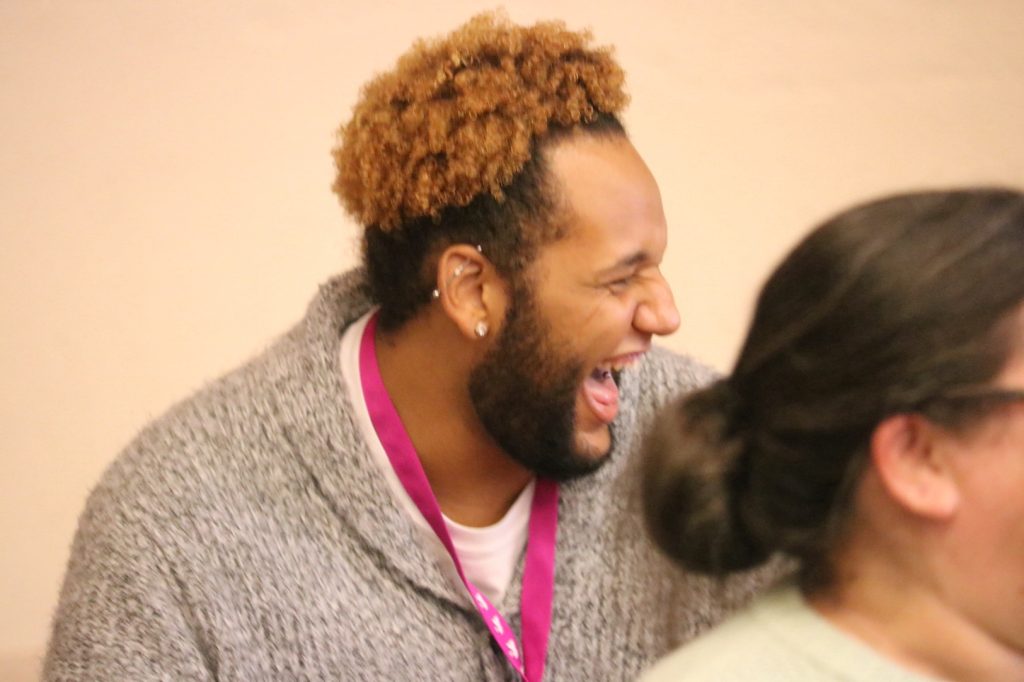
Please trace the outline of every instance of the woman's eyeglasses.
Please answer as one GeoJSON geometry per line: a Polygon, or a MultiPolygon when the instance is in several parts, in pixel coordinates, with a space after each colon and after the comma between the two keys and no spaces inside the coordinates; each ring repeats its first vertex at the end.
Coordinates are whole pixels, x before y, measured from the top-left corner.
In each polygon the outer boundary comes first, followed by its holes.
{"type": "Polygon", "coordinates": [[[971,415],[979,415],[1003,405],[1018,402],[1024,402],[1024,389],[1004,389],[985,387],[973,387],[945,392],[922,401],[916,405],[913,411],[942,419],[954,419],[971,415]]]}

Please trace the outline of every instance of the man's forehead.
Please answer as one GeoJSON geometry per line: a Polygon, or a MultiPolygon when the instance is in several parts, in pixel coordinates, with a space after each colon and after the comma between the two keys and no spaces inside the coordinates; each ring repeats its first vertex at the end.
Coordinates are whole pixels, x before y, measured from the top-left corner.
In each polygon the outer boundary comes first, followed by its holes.
{"type": "Polygon", "coordinates": [[[565,226],[562,248],[587,248],[597,250],[587,260],[600,259],[599,268],[627,267],[659,256],[664,247],[664,217],[658,187],[648,168],[626,137],[620,135],[591,138],[584,135],[577,135],[553,147],[547,152],[552,183],[565,226]]]}
{"type": "Polygon", "coordinates": [[[618,133],[593,134],[585,131],[580,131],[565,137],[546,147],[544,151],[549,167],[556,177],[568,187],[579,184],[579,170],[590,169],[596,172],[588,180],[592,183],[610,180],[624,163],[643,166],[643,163],[632,144],[624,134],[618,133]]]}

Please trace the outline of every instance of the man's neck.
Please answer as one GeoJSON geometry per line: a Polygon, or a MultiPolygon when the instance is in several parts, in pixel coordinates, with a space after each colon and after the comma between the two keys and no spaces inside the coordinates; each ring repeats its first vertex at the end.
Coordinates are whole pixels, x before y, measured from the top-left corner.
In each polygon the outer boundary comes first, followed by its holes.
{"type": "Polygon", "coordinates": [[[532,473],[508,456],[492,439],[478,419],[469,397],[468,376],[476,359],[471,345],[441,320],[417,318],[395,332],[385,335],[377,332],[376,349],[382,380],[418,455],[441,510],[449,519],[467,526],[488,526],[500,520],[532,478],[532,473]]]}

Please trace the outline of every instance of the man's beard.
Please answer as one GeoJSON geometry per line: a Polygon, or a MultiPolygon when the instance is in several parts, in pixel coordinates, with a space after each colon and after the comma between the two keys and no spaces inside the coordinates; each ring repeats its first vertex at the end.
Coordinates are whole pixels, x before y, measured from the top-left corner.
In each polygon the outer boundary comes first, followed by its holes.
{"type": "Polygon", "coordinates": [[[563,482],[594,472],[608,460],[607,453],[582,453],[577,450],[575,420],[576,398],[584,370],[583,362],[577,358],[556,352],[547,325],[538,313],[529,286],[513,286],[514,291],[500,335],[479,365],[470,373],[469,388],[471,401],[481,422],[500,447],[510,456],[539,476],[563,482]]]}

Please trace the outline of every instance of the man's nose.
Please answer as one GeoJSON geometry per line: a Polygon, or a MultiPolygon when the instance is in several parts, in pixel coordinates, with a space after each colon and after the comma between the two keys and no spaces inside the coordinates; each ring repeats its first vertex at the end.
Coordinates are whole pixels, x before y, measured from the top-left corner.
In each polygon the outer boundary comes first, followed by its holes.
{"type": "Polygon", "coordinates": [[[645,297],[637,308],[634,323],[637,329],[643,332],[655,335],[668,335],[677,330],[680,324],[680,319],[671,290],[667,282],[659,272],[647,288],[645,297]]]}

